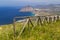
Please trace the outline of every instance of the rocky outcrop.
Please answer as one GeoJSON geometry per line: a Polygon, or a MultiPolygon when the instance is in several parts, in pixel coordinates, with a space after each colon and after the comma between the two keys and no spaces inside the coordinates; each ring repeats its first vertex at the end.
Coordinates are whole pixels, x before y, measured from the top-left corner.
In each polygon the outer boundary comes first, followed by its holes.
{"type": "Polygon", "coordinates": [[[23,8],[19,11],[22,12],[33,12],[34,10],[35,9],[30,6],[27,6],[23,8]]]}

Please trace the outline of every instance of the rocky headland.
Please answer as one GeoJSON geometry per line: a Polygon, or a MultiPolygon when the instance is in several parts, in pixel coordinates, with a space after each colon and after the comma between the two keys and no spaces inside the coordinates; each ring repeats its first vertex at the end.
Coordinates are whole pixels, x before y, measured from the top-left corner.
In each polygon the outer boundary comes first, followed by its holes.
{"type": "Polygon", "coordinates": [[[54,11],[55,10],[56,11],[54,7],[53,6],[54,10],[53,11],[52,7],[50,8],[51,7],[47,8],[41,8],[29,6],[24,6],[26,7],[20,8],[22,9],[18,11],[23,12],[32,12],[36,15],[34,16],[42,16],[51,15],[55,15],[54,11]]]}

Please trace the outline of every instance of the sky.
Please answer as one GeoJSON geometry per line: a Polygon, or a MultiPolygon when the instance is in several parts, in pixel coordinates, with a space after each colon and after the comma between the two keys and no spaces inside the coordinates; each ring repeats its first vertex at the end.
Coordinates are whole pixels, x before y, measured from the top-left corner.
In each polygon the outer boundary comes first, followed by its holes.
{"type": "Polygon", "coordinates": [[[0,0],[0,6],[16,6],[27,5],[31,5],[44,4],[60,4],[60,0],[0,0]]]}

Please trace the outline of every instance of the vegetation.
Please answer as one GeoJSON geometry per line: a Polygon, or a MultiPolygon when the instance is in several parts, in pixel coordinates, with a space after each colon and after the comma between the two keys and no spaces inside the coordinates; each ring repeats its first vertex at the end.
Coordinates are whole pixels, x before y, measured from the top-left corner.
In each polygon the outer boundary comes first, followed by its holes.
{"type": "MultiPolygon", "coordinates": [[[[20,30],[22,29],[22,24],[21,23],[16,23],[16,37],[15,36],[16,40],[60,40],[60,21],[54,22],[53,23],[47,23],[45,22],[43,25],[38,25],[35,27],[34,28],[31,26],[30,27],[26,26],[26,28],[24,29],[23,33],[19,36],[20,30]],[[19,36],[19,38],[17,38],[19,36]],[[32,29],[33,28],[33,29],[32,29]]],[[[0,40],[14,40],[14,32],[13,32],[13,25],[12,24],[9,24],[9,25],[4,25],[0,27],[0,40]]]]}

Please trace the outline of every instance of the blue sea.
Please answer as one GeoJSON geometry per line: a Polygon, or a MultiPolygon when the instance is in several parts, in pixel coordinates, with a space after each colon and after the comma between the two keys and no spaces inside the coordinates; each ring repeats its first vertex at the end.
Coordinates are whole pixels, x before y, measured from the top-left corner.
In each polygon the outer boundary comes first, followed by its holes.
{"type": "Polygon", "coordinates": [[[10,24],[13,23],[13,18],[17,16],[33,16],[35,15],[31,12],[19,12],[20,8],[10,7],[0,7],[0,25],[10,24]]]}

